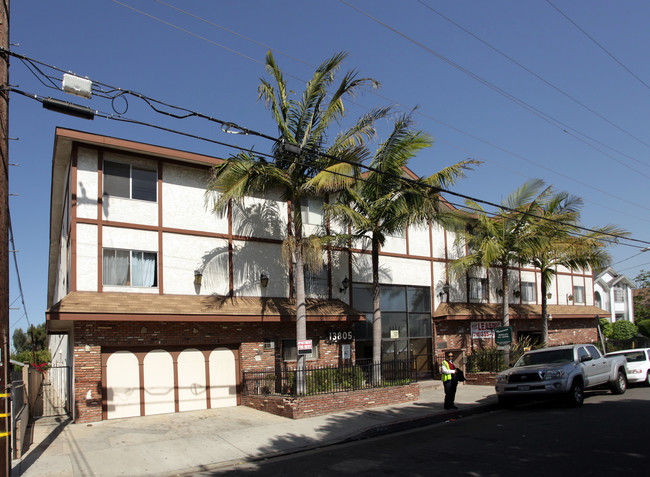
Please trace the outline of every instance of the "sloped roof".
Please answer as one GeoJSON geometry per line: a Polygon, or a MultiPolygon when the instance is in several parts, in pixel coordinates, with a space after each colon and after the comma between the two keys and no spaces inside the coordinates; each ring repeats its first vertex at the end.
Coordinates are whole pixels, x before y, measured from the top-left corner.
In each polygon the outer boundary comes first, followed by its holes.
{"type": "MultiPolygon", "coordinates": [[[[171,295],[107,292],[103,293],[87,292],[72,292],[45,312],[48,320],[72,321],[77,320],[128,321],[180,321],[257,322],[286,322],[295,321],[296,306],[294,300],[275,297],[234,297],[212,296],[171,295]]],[[[360,321],[365,319],[361,313],[340,300],[308,299],[306,305],[307,321],[360,321]]]]}
{"type": "MultiPolygon", "coordinates": [[[[503,309],[502,304],[462,303],[443,303],[439,305],[434,314],[434,319],[460,320],[471,319],[501,319],[503,309]]],[[[593,318],[597,315],[608,315],[608,312],[595,306],[585,305],[547,305],[547,313],[552,315],[553,319],[560,318],[593,318]]],[[[527,304],[510,304],[509,309],[510,319],[539,319],[541,316],[541,305],[527,304]]]]}

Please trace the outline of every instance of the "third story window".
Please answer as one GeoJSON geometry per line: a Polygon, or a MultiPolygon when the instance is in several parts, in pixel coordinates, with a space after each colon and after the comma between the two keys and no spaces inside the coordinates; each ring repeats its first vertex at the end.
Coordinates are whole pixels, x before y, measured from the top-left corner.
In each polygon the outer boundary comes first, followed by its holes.
{"type": "Polygon", "coordinates": [[[142,168],[123,163],[108,161],[104,161],[104,194],[110,196],[128,198],[155,202],[157,197],[157,170],[142,168]]]}

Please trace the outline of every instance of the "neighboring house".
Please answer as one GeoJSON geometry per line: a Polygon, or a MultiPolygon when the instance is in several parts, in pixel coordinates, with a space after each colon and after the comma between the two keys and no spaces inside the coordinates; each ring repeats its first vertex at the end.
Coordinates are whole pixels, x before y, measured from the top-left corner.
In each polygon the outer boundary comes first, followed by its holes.
{"type": "MultiPolygon", "coordinates": [[[[56,130],[53,159],[47,322],[49,334],[67,334],[68,349],[60,353],[72,370],[72,417],[78,422],[235,405],[241,402],[242,375],[245,371],[291,368],[296,358],[294,284],[293,270],[282,263],[281,245],[290,221],[289,205],[279,197],[249,197],[242,206],[233,205],[224,216],[215,215],[205,204],[205,189],[210,169],[222,159],[125,140],[60,128],[56,130]]],[[[499,271],[480,271],[455,280],[448,275],[448,263],[465,251],[455,248],[454,235],[436,224],[409,227],[403,234],[388,237],[380,256],[382,292],[383,360],[412,358],[422,376],[432,376],[435,358],[450,349],[460,356],[478,347],[493,345],[492,327],[500,322],[499,271]]],[[[372,306],[370,252],[366,243],[356,243],[349,249],[331,248],[324,252],[325,268],[307,275],[307,333],[314,346],[307,365],[335,365],[372,358],[372,306]]],[[[594,317],[603,311],[594,306],[592,272],[559,269],[550,290],[550,344],[595,341],[594,317]]],[[[511,273],[511,323],[516,338],[539,336],[541,326],[540,277],[536,269],[512,267],[511,273]]],[[[323,225],[322,203],[314,198],[302,204],[306,233],[313,233],[323,225]]]]}
{"type": "Polygon", "coordinates": [[[594,285],[594,298],[596,305],[606,311],[608,314],[602,317],[607,319],[611,322],[625,320],[634,322],[634,312],[633,291],[635,287],[635,282],[624,275],[618,273],[610,267],[597,274],[594,285]]]}

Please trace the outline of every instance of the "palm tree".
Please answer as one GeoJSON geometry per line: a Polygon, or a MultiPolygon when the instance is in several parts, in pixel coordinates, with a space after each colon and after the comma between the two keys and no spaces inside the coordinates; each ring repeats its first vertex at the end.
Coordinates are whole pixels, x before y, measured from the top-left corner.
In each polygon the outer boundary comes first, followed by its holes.
{"type": "MultiPolygon", "coordinates": [[[[456,275],[463,274],[476,267],[497,268],[501,271],[502,313],[502,326],[509,327],[509,285],[508,268],[515,263],[524,263],[527,257],[532,256],[533,252],[541,247],[545,239],[531,227],[531,210],[536,210],[540,202],[548,194],[548,190],[542,191],[543,182],[538,179],[530,179],[503,200],[495,214],[488,214],[476,201],[466,200],[466,206],[471,212],[470,216],[465,215],[463,226],[457,227],[457,243],[467,247],[467,254],[451,262],[451,269],[456,275]]],[[[505,362],[509,363],[509,350],[505,350],[504,355],[505,362]]]]}
{"type": "Polygon", "coordinates": [[[464,175],[463,172],[478,161],[471,160],[463,161],[448,167],[433,175],[418,181],[404,177],[404,169],[410,159],[422,149],[431,146],[433,142],[432,138],[421,131],[413,131],[411,115],[403,115],[396,120],[392,133],[378,148],[370,164],[370,171],[352,186],[348,186],[340,193],[336,202],[325,207],[328,216],[336,218],[340,224],[350,229],[352,237],[359,239],[369,239],[371,248],[373,300],[373,363],[375,367],[375,378],[380,376],[378,366],[381,362],[381,311],[379,277],[379,249],[385,244],[386,236],[401,232],[410,224],[432,220],[437,214],[440,208],[439,189],[453,184],[464,175]]]}
{"type": "Polygon", "coordinates": [[[544,346],[548,346],[548,330],[547,291],[551,284],[558,266],[564,266],[572,269],[589,267],[593,269],[604,268],[611,260],[609,255],[604,249],[606,245],[605,241],[612,243],[618,242],[617,237],[628,235],[625,231],[613,225],[609,225],[583,233],[579,226],[580,213],[583,203],[579,197],[572,196],[565,192],[560,192],[549,196],[539,204],[539,208],[533,212],[538,218],[532,222],[537,229],[537,233],[546,239],[528,258],[529,262],[540,270],[541,280],[542,306],[542,341],[544,346]]]}
{"type": "MultiPolygon", "coordinates": [[[[341,120],[345,112],[343,99],[368,86],[378,86],[374,79],[358,78],[355,71],[348,72],[338,84],[334,84],[336,74],[348,54],[338,52],[319,66],[299,99],[292,99],[282,72],[269,51],[266,56],[266,71],[272,81],[262,79],[258,89],[258,99],[263,99],[271,112],[279,132],[279,139],[273,148],[273,162],[268,162],[249,152],[236,154],[213,169],[207,188],[208,197],[212,199],[214,210],[224,214],[230,201],[241,202],[248,196],[279,190],[290,206],[291,221],[288,236],[283,245],[283,256],[295,266],[296,340],[306,340],[305,269],[319,269],[322,265],[322,253],[319,247],[319,241],[303,236],[303,224],[300,203],[306,196],[336,191],[355,178],[358,173],[357,163],[365,158],[364,141],[375,136],[374,121],[388,113],[386,108],[374,110],[360,118],[352,127],[337,134],[328,147],[328,133],[333,125],[341,120]]],[[[300,395],[305,392],[304,381],[305,356],[298,355],[296,389],[300,395]]]]}

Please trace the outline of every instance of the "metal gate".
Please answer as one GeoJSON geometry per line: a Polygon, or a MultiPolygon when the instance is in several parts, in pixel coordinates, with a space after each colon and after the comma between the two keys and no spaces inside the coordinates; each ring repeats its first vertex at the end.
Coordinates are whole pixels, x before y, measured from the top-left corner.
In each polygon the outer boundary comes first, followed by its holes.
{"type": "Polygon", "coordinates": [[[43,371],[43,378],[39,389],[34,407],[34,418],[66,415],[70,415],[71,407],[71,366],[53,366],[43,371]]]}

